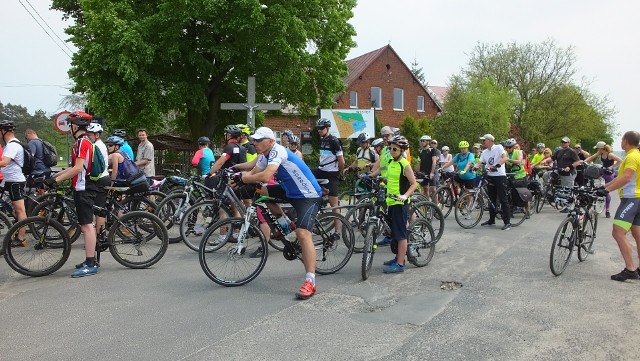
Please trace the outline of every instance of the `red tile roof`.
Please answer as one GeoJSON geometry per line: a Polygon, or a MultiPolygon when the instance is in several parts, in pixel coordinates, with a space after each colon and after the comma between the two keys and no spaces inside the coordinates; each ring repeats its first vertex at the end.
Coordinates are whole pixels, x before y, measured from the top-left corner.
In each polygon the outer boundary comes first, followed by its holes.
{"type": "Polygon", "coordinates": [[[348,68],[348,74],[344,82],[348,85],[353,83],[367,68],[389,45],[383,47],[360,56],[346,61],[348,68]]]}
{"type": "Polygon", "coordinates": [[[448,87],[440,86],[428,86],[429,91],[430,89],[442,102],[446,98],[448,87]]]}

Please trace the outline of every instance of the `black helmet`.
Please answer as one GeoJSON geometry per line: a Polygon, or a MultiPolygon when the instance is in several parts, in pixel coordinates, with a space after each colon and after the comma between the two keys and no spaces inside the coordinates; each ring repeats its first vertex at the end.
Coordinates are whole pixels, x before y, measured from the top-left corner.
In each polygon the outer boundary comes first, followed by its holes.
{"type": "Polygon", "coordinates": [[[224,128],[224,132],[234,137],[237,137],[241,135],[242,131],[237,125],[228,125],[224,128]]]}
{"type": "Polygon", "coordinates": [[[80,111],[76,111],[69,114],[68,115],[66,120],[70,123],[79,126],[88,126],[91,122],[93,117],[89,114],[85,112],[80,111]]]}
{"type": "Polygon", "coordinates": [[[331,127],[331,122],[329,119],[323,118],[321,118],[317,120],[315,128],[322,128],[331,127]]]}
{"type": "Polygon", "coordinates": [[[201,145],[205,145],[210,144],[210,139],[207,137],[203,136],[199,138],[198,139],[198,144],[201,145]]]}
{"type": "Polygon", "coordinates": [[[0,121],[0,129],[4,130],[8,130],[12,131],[16,129],[16,126],[14,121],[10,120],[4,120],[0,121]]]}
{"type": "Polygon", "coordinates": [[[399,135],[395,136],[389,141],[390,144],[394,144],[398,145],[401,149],[405,150],[409,148],[409,143],[407,139],[403,136],[399,135]]]}
{"type": "Polygon", "coordinates": [[[369,134],[365,132],[364,132],[360,134],[357,139],[358,144],[360,144],[364,142],[368,142],[370,138],[369,134]]]}
{"type": "Polygon", "coordinates": [[[123,129],[117,129],[113,131],[112,135],[115,136],[125,139],[127,135],[125,130],[123,129]]]}

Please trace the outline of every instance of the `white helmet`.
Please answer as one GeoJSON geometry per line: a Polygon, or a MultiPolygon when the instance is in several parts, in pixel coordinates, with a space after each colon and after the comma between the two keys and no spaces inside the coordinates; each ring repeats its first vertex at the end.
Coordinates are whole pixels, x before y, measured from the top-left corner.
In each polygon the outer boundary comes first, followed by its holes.
{"type": "Polygon", "coordinates": [[[90,123],[87,127],[87,132],[94,133],[102,133],[103,131],[103,130],[102,126],[98,123],[90,123]]]}
{"type": "Polygon", "coordinates": [[[443,146],[441,150],[444,151],[449,151],[449,147],[447,146],[443,146]]]}
{"type": "Polygon", "coordinates": [[[427,135],[423,135],[420,139],[420,141],[427,140],[431,140],[431,137],[427,135]]]}
{"type": "Polygon", "coordinates": [[[382,138],[378,138],[374,140],[371,145],[374,147],[381,146],[383,145],[383,140],[382,138]]]}

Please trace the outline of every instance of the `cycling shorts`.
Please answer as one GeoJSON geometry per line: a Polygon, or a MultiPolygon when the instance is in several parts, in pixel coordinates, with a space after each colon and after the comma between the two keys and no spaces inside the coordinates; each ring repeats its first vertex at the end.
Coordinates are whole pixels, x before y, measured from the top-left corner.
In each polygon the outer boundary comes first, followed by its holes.
{"type": "Polygon", "coordinates": [[[640,198],[622,198],[615,214],[613,224],[618,226],[622,228],[628,232],[632,226],[640,226],[640,198]]]}
{"type": "Polygon", "coordinates": [[[266,186],[268,195],[271,197],[277,198],[288,201],[296,211],[297,217],[295,224],[296,228],[300,228],[312,231],[318,211],[322,202],[322,197],[314,198],[287,198],[283,188],[280,184],[266,186]]]}

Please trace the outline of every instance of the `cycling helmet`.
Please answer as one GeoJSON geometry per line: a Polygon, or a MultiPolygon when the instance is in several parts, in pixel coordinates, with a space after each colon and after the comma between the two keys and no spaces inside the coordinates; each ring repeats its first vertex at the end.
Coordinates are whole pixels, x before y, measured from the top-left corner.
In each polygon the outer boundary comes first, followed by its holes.
{"type": "Polygon", "coordinates": [[[108,145],[114,145],[121,146],[124,144],[124,140],[120,137],[112,135],[107,139],[105,143],[108,145]]]}
{"type": "Polygon", "coordinates": [[[228,134],[235,137],[239,136],[242,132],[242,131],[238,126],[234,125],[227,125],[224,129],[224,133],[228,134]]]}
{"type": "Polygon", "coordinates": [[[449,151],[449,147],[447,146],[443,146],[441,150],[444,151],[449,151]]]}
{"type": "Polygon", "coordinates": [[[4,130],[8,130],[12,131],[16,129],[16,126],[14,121],[10,120],[4,120],[0,121],[0,129],[4,130]]]}
{"type": "Polygon", "coordinates": [[[384,144],[383,140],[382,138],[378,138],[374,140],[371,145],[374,147],[383,146],[384,144]]]}
{"type": "Polygon", "coordinates": [[[503,142],[503,146],[506,147],[512,147],[516,145],[517,143],[517,142],[514,138],[510,138],[503,142]]]}
{"type": "Polygon", "coordinates": [[[290,138],[288,135],[289,143],[298,144],[300,142],[300,138],[294,135],[290,135],[292,136],[290,138]]]}
{"type": "Polygon", "coordinates": [[[96,133],[102,133],[103,131],[103,130],[102,126],[98,123],[91,123],[87,128],[87,132],[96,133]]]}
{"type": "Polygon", "coordinates": [[[391,144],[395,144],[398,145],[401,149],[405,150],[409,148],[409,143],[405,137],[403,136],[398,135],[391,138],[392,139],[388,142],[391,144]]]}
{"type": "Polygon", "coordinates": [[[127,135],[125,130],[123,129],[117,129],[113,131],[112,136],[121,137],[119,138],[125,139],[127,135]]]}
{"type": "Polygon", "coordinates": [[[545,144],[543,143],[538,143],[536,147],[537,148],[546,148],[545,144]]]}
{"type": "Polygon", "coordinates": [[[236,126],[240,129],[242,133],[246,134],[247,136],[250,135],[251,131],[251,129],[248,125],[244,124],[236,124],[236,126]]]}
{"type": "Polygon", "coordinates": [[[319,129],[324,128],[331,127],[331,122],[329,119],[323,118],[321,118],[317,120],[316,125],[315,127],[319,129]]]}
{"type": "Polygon", "coordinates": [[[400,128],[391,128],[391,130],[394,136],[396,136],[400,135],[400,128]]]}
{"type": "Polygon", "coordinates": [[[459,142],[459,148],[467,148],[469,147],[469,143],[468,142],[463,140],[459,142]]]}
{"type": "Polygon", "coordinates": [[[294,136],[293,132],[291,130],[287,129],[285,129],[282,134],[287,136],[287,139],[290,141],[294,136]]]}
{"type": "Polygon", "coordinates": [[[66,119],[68,123],[70,123],[79,126],[87,126],[91,123],[92,119],[91,115],[85,112],[81,111],[75,111],[69,114],[68,114],[66,119]]]}
{"type": "Polygon", "coordinates": [[[431,140],[431,137],[427,135],[423,135],[420,139],[420,141],[427,141],[431,140]]]}
{"type": "Polygon", "coordinates": [[[201,145],[205,145],[210,144],[210,139],[207,137],[203,136],[198,138],[198,144],[201,145]]]}
{"type": "Polygon", "coordinates": [[[359,144],[364,142],[368,142],[370,138],[369,134],[365,132],[363,132],[358,136],[357,140],[359,144]]]}

